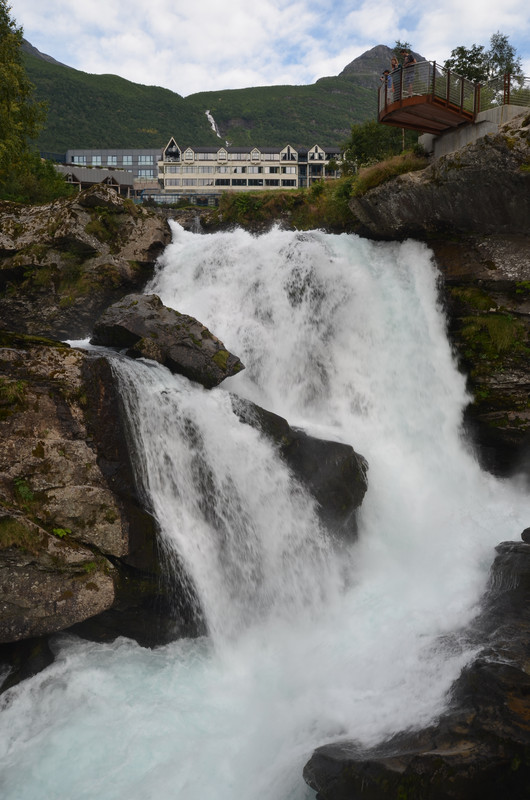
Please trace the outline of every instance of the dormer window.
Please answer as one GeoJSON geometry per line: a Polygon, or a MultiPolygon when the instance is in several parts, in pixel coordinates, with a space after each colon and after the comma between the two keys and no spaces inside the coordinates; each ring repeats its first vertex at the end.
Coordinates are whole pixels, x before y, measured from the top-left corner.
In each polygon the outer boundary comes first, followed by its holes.
{"type": "Polygon", "coordinates": [[[194,157],[193,149],[189,148],[185,151],[184,155],[184,159],[187,161],[192,161],[194,157]]]}
{"type": "Polygon", "coordinates": [[[251,151],[251,161],[259,161],[260,159],[260,154],[259,150],[255,149],[251,151]]]}
{"type": "Polygon", "coordinates": [[[164,152],[163,156],[165,161],[175,162],[179,162],[181,158],[181,153],[180,149],[176,143],[174,139],[171,139],[164,152]]]}
{"type": "Polygon", "coordinates": [[[218,159],[221,161],[226,161],[228,155],[226,150],[224,149],[220,149],[218,152],[218,159]]]}
{"type": "Polygon", "coordinates": [[[289,146],[287,146],[282,153],[281,157],[282,161],[296,161],[297,159],[297,155],[296,151],[289,146]]]}

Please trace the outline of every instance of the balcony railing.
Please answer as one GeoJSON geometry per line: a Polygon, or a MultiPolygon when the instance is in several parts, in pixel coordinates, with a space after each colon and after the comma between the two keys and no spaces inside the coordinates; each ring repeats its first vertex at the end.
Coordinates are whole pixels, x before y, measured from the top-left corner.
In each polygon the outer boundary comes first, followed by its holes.
{"type": "Polygon", "coordinates": [[[480,97],[479,110],[482,111],[502,105],[510,104],[525,107],[530,107],[530,77],[524,77],[519,78],[511,75],[505,75],[494,78],[480,86],[480,97]]]}
{"type": "Polygon", "coordinates": [[[400,67],[389,74],[389,79],[384,81],[379,90],[379,119],[396,103],[402,105],[410,98],[423,97],[428,102],[446,107],[468,119],[473,120],[478,112],[501,105],[508,104],[530,106],[530,78],[519,78],[509,75],[500,76],[482,84],[473,82],[431,61],[424,61],[404,68],[400,67]]]}
{"type": "Polygon", "coordinates": [[[467,115],[474,115],[477,111],[477,85],[467,79],[436,64],[436,62],[425,61],[403,68],[399,68],[390,73],[390,80],[385,82],[379,89],[379,111],[381,115],[391,104],[416,96],[429,96],[432,102],[436,102],[449,106],[462,112],[467,115]]]}

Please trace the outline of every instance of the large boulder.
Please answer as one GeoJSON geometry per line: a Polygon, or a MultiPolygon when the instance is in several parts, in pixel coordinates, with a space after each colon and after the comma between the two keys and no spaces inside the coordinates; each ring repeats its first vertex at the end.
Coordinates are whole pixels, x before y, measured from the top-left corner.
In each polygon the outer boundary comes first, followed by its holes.
{"type": "Polygon", "coordinates": [[[292,428],[285,419],[246,400],[232,395],[232,405],[235,412],[243,422],[258,429],[276,444],[282,457],[297,478],[316,500],[319,517],[330,532],[346,538],[353,538],[357,532],[356,511],[361,504],[367,488],[367,477],[368,465],[366,459],[347,444],[316,438],[299,429],[292,428]]]}
{"type": "Polygon", "coordinates": [[[28,206],[0,201],[0,328],[32,335],[42,335],[60,339],[84,338],[90,333],[95,319],[108,305],[129,292],[141,289],[153,271],[156,259],[171,239],[170,229],[165,217],[122,198],[112,189],[103,185],[96,185],[71,198],[62,199],[40,206],[28,206]]]}
{"type": "Polygon", "coordinates": [[[530,797],[530,677],[528,667],[528,643],[530,636],[530,544],[509,542],[499,545],[482,614],[474,623],[469,635],[472,643],[485,643],[481,653],[462,673],[452,688],[450,709],[437,723],[423,731],[399,734],[376,748],[364,749],[353,741],[343,741],[318,748],[304,769],[304,777],[322,800],[350,800],[354,798],[372,800],[463,800],[497,800],[501,797],[520,800],[530,797]]]}
{"type": "Polygon", "coordinates": [[[194,318],[164,306],[157,295],[132,294],[127,296],[107,309],[96,322],[91,342],[95,344],[126,349],[129,356],[152,359],[168,367],[171,371],[185,376],[209,388],[216,386],[224,379],[242,370],[243,366],[238,357],[228,352],[221,341],[214,336],[208,329],[194,318]]]}

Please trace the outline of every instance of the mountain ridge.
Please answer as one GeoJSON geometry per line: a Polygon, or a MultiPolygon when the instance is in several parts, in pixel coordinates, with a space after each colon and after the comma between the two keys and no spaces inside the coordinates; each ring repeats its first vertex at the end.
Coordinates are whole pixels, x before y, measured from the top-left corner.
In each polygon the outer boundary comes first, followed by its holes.
{"type": "Polygon", "coordinates": [[[163,147],[172,136],[182,145],[208,146],[220,142],[209,121],[207,111],[215,119],[222,140],[236,146],[255,145],[283,146],[287,143],[297,146],[340,146],[348,137],[353,124],[377,118],[377,89],[381,72],[389,63],[393,50],[385,45],[378,45],[350,62],[339,75],[319,78],[314,84],[253,87],[200,92],[184,97],[169,89],[134,83],[115,75],[93,75],[65,65],[40,51],[25,40],[22,46],[28,76],[35,87],[35,97],[48,105],[48,119],[35,143],[42,152],[59,153],[76,148],[146,148],[163,147]]]}

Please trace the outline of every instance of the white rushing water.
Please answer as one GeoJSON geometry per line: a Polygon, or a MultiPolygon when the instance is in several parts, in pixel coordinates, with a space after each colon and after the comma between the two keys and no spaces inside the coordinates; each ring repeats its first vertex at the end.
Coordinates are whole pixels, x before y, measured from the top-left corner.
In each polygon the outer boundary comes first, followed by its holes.
{"type": "Polygon", "coordinates": [[[0,719],[0,790],[3,800],[261,800],[303,800],[315,796],[302,782],[301,771],[315,746],[347,736],[370,745],[403,728],[425,725],[443,710],[448,688],[471,655],[454,633],[473,619],[498,541],[517,538],[527,523],[528,503],[515,482],[499,481],[480,471],[459,430],[466,399],[464,381],[453,363],[436,294],[436,275],[428,249],[418,243],[374,244],[353,236],[273,231],[257,239],[242,231],[201,236],[174,227],[174,242],[166,251],[150,288],[165,304],[197,317],[243,360],[246,370],[209,392],[151,363],[114,360],[136,439],[136,464],[160,524],[168,556],[177,553],[190,574],[206,618],[209,636],[147,650],[124,638],[105,646],[65,636],[55,638],[57,658],[53,666],[5,694],[0,719]],[[266,440],[232,414],[229,391],[252,400],[316,435],[352,444],[369,462],[369,488],[361,510],[359,541],[337,554],[316,519],[313,503],[281,463],[266,440]]]}

